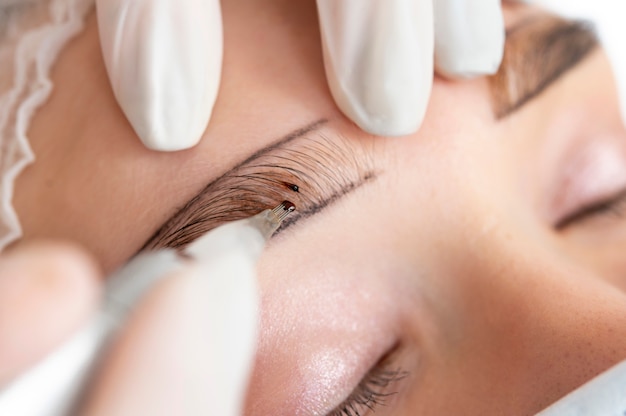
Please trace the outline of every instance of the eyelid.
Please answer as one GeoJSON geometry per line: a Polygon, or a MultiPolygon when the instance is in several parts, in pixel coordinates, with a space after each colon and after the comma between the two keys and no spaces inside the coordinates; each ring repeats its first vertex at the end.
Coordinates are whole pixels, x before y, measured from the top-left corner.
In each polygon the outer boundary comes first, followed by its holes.
{"type": "Polygon", "coordinates": [[[557,229],[561,228],[570,223],[586,211],[605,202],[615,199],[615,195],[626,189],[626,152],[619,148],[609,140],[593,140],[580,148],[575,149],[576,154],[562,173],[562,177],[558,183],[551,206],[552,221],[557,229]]]}
{"type": "Polygon", "coordinates": [[[617,219],[623,219],[626,215],[626,188],[617,194],[605,200],[601,200],[597,202],[584,206],[577,211],[563,218],[555,225],[555,229],[561,231],[573,225],[594,217],[603,215],[610,216],[617,219]]]}
{"type": "Polygon", "coordinates": [[[371,410],[375,412],[376,406],[383,406],[387,405],[388,399],[398,393],[398,389],[392,389],[395,384],[403,380],[409,376],[409,372],[402,369],[394,365],[397,360],[399,352],[399,346],[397,343],[387,352],[383,356],[366,374],[348,397],[331,411],[327,416],[340,416],[356,414],[353,410],[371,410]]]}

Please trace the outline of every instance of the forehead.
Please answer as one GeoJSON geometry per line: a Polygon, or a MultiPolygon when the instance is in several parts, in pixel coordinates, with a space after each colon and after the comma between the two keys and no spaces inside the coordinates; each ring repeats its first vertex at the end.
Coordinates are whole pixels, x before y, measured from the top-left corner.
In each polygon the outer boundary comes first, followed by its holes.
{"type": "MultiPolygon", "coordinates": [[[[267,7],[252,13],[248,7],[238,7],[236,1],[223,4],[225,45],[224,67],[221,87],[212,120],[200,144],[189,151],[167,154],[151,152],[141,146],[113,100],[100,55],[96,53],[98,40],[95,18],[88,19],[86,32],[61,55],[55,75],[56,94],[34,120],[32,130],[34,153],[44,155],[19,185],[16,205],[50,207],[31,216],[32,208],[23,208],[25,235],[67,238],[81,242],[99,257],[107,269],[115,268],[136,251],[157,228],[210,181],[260,148],[273,142],[289,132],[320,118],[332,120],[329,126],[350,126],[337,109],[330,96],[325,78],[314,4],[289,2],[268,2],[267,7]],[[86,55],[91,57],[84,84],[91,88],[78,88],[71,75],[80,61],[84,65],[86,55]],[[51,139],[50,126],[65,119],[67,128],[51,139]],[[47,181],[52,185],[43,190],[37,185],[47,181]],[[49,172],[55,172],[55,181],[48,181],[49,172]],[[72,105],[68,113],[68,103],[81,103],[72,105]]],[[[467,114],[467,109],[489,112],[488,101],[479,95],[486,89],[484,80],[456,83],[436,80],[426,127],[419,137],[442,137],[477,116],[467,114]]],[[[442,151],[454,154],[453,150],[435,146],[428,151],[442,151]]],[[[356,138],[362,134],[352,130],[356,138]]]]}
{"type": "Polygon", "coordinates": [[[207,183],[257,150],[290,132],[323,117],[346,123],[334,105],[326,84],[314,7],[310,10],[290,2],[279,3],[269,2],[272,6],[262,10],[263,19],[248,15],[248,7],[236,7],[227,1],[224,6],[225,50],[222,85],[211,122],[199,146],[188,151],[169,154],[152,152],[142,147],[114,101],[98,49],[98,32],[94,15],[88,19],[86,30],[61,55],[54,71],[55,93],[33,121],[31,129],[32,146],[39,159],[20,179],[16,196],[16,206],[22,219],[26,238],[37,237],[65,238],[77,241],[89,248],[110,270],[120,264],[141,247],[148,237],[180,207],[207,183]],[[76,67],[84,68],[82,84],[74,82],[76,67]]]}

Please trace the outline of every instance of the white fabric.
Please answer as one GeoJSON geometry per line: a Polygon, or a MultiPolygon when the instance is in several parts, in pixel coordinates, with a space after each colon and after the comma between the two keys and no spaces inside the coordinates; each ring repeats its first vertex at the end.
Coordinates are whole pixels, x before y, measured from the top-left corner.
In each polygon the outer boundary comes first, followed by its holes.
{"type": "Polygon", "coordinates": [[[13,189],[15,180],[21,171],[35,159],[28,141],[27,132],[31,119],[38,107],[46,101],[52,89],[49,74],[58,54],[68,40],[81,31],[84,18],[95,0],[0,0],[0,196],[0,252],[8,244],[21,236],[21,229],[15,212],[12,206],[13,189]]]}

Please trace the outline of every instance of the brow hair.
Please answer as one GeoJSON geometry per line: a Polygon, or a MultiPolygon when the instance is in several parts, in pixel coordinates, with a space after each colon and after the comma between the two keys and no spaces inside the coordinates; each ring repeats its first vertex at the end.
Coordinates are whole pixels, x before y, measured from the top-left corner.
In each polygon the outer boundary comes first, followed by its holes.
{"type": "Polygon", "coordinates": [[[495,117],[499,120],[517,111],[573,68],[598,47],[599,43],[592,25],[586,22],[566,20],[552,16],[543,15],[525,20],[509,31],[502,64],[498,72],[489,79],[495,117]]]}
{"type": "Polygon", "coordinates": [[[361,142],[356,143],[334,133],[332,137],[319,130],[326,120],[320,120],[294,132],[255,153],[217,179],[208,184],[200,193],[188,202],[146,242],[142,250],[150,250],[165,247],[181,249],[210,230],[223,223],[248,217],[268,208],[273,208],[285,199],[295,203],[297,210],[282,225],[278,232],[282,231],[298,221],[320,211],[363,184],[373,179],[376,175],[371,150],[361,142]]]}

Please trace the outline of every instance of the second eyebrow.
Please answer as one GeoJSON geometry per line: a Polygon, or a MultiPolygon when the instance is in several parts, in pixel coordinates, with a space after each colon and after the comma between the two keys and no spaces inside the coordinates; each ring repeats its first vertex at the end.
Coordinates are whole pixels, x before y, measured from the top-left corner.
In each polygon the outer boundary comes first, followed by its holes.
{"type": "Polygon", "coordinates": [[[600,45],[592,26],[586,22],[570,21],[548,15],[532,18],[509,31],[502,64],[498,73],[489,79],[496,118],[501,119],[515,112],[546,89],[568,71],[572,69],[600,45]]]}

